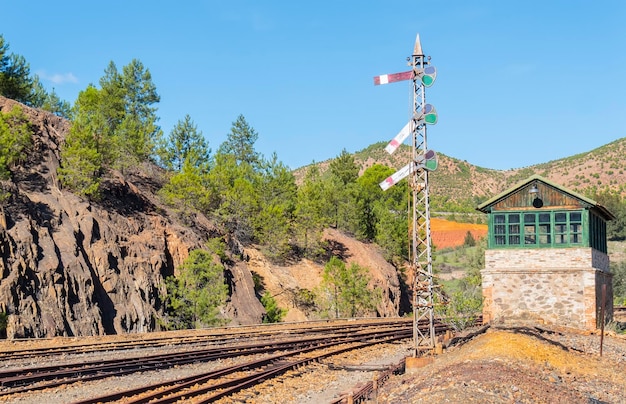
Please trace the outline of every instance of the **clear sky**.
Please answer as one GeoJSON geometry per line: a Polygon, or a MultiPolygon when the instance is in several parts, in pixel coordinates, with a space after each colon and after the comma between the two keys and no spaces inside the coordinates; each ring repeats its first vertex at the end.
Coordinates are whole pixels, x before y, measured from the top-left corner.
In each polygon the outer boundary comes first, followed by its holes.
{"type": "Polygon", "coordinates": [[[626,136],[626,1],[534,0],[519,1],[425,0],[298,1],[244,0],[208,1],[115,0],[99,1],[0,1],[0,32],[9,44],[9,51],[24,56],[46,87],[71,103],[89,83],[97,84],[111,60],[121,69],[133,59],[139,59],[150,72],[162,101],[158,105],[159,122],[166,135],[188,113],[215,151],[223,141],[240,113],[259,134],[255,149],[269,158],[273,152],[291,169],[338,156],[344,148],[349,152],[358,151],[376,142],[391,140],[410,118],[410,82],[373,86],[373,76],[404,71],[418,32],[424,52],[438,70],[437,82],[425,92],[427,101],[436,107],[440,121],[428,129],[428,146],[434,150],[485,168],[501,169],[520,168],[588,151],[626,136]]]}

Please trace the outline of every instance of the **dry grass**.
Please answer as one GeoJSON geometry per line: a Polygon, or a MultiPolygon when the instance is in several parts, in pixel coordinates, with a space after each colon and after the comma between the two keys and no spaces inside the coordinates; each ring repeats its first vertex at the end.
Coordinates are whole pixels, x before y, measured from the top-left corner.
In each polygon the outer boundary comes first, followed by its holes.
{"type": "Polygon", "coordinates": [[[601,374],[607,371],[606,366],[601,364],[600,358],[590,356],[582,358],[580,353],[571,352],[561,347],[524,334],[502,331],[497,331],[488,333],[481,337],[470,342],[464,349],[464,356],[466,360],[482,360],[494,357],[524,362],[531,361],[538,365],[542,365],[557,369],[565,373],[574,372],[588,374],[601,374]]]}

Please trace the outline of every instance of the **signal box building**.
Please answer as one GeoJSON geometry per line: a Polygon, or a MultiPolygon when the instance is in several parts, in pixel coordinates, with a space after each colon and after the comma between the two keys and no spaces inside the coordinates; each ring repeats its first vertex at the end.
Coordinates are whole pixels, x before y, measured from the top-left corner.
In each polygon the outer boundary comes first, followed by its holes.
{"type": "Polygon", "coordinates": [[[612,319],[613,305],[612,281],[607,250],[606,222],[615,218],[609,211],[592,200],[566,189],[539,176],[533,176],[494,197],[477,207],[479,211],[488,214],[488,247],[485,253],[485,267],[482,271],[483,309],[483,321],[512,325],[547,324],[579,329],[593,330],[600,327],[603,314],[606,323],[612,319]]]}

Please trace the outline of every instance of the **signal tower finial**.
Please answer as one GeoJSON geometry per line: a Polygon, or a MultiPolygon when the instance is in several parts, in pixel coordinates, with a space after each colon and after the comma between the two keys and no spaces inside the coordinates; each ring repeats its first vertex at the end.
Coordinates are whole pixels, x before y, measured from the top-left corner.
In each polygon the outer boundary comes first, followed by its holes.
{"type": "Polygon", "coordinates": [[[419,33],[418,33],[416,37],[416,39],[414,47],[413,56],[424,56],[424,54],[422,50],[419,33]]]}

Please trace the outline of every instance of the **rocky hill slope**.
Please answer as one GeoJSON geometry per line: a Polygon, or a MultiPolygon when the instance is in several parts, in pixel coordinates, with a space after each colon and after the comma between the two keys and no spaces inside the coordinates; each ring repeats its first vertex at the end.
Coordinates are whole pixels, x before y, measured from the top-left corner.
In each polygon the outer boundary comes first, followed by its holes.
{"type": "MultiPolygon", "coordinates": [[[[270,266],[252,246],[243,251],[241,246],[219,230],[204,216],[198,215],[185,223],[159,199],[155,192],[164,184],[166,174],[157,167],[149,165],[134,168],[132,172],[115,173],[103,179],[104,189],[102,201],[89,202],[60,187],[56,175],[59,164],[59,148],[69,128],[69,122],[51,114],[20,105],[32,124],[33,144],[27,159],[12,171],[10,180],[0,182],[0,187],[11,196],[0,204],[0,310],[9,313],[6,333],[9,338],[100,335],[159,330],[163,312],[164,278],[174,274],[191,250],[203,247],[210,237],[222,236],[229,246],[232,259],[224,268],[229,288],[229,300],[221,315],[232,324],[260,323],[265,311],[258,298],[253,275],[262,277],[266,286],[286,308],[292,303],[287,297],[294,289],[312,287],[306,282],[298,284],[298,280],[315,279],[314,273],[323,270],[319,264],[304,261],[285,268],[270,266]],[[291,272],[297,275],[281,278],[281,272],[291,272]],[[244,255],[253,260],[241,260],[244,255]]],[[[369,257],[370,261],[379,263],[370,286],[382,287],[384,298],[377,309],[381,315],[398,315],[401,296],[398,276],[394,268],[378,256],[378,260],[369,257]]],[[[335,240],[334,245],[344,246],[343,252],[349,260],[366,255],[351,250],[342,240],[343,234],[326,234],[335,240]]],[[[0,96],[0,111],[7,112],[18,103],[0,96]]],[[[306,315],[292,307],[288,318],[303,319],[306,315]]]]}
{"type": "MultiPolygon", "coordinates": [[[[163,310],[164,278],[173,275],[192,249],[202,248],[210,237],[222,236],[229,246],[232,259],[224,270],[229,286],[229,299],[221,314],[233,324],[259,323],[264,313],[255,285],[260,280],[282,307],[288,308],[287,320],[308,319],[309,313],[295,305],[295,296],[300,289],[312,289],[319,284],[323,267],[318,263],[303,260],[284,267],[273,265],[252,246],[243,247],[223,233],[208,219],[201,215],[184,222],[160,200],[155,192],[164,184],[166,174],[157,167],[148,165],[133,168],[132,172],[114,173],[104,179],[104,198],[96,203],[87,201],[60,187],[55,174],[59,165],[59,150],[70,123],[52,114],[21,106],[32,123],[33,145],[26,160],[12,171],[10,180],[0,182],[0,188],[12,196],[0,204],[0,309],[9,314],[7,337],[39,337],[96,335],[159,330],[163,310]]],[[[472,203],[490,196],[531,173],[521,170],[506,172],[485,169],[441,155],[439,169],[433,176],[433,195],[443,201],[465,195],[472,203]]],[[[336,231],[328,230],[325,234],[347,262],[353,261],[370,269],[372,279],[369,286],[383,289],[383,299],[376,309],[380,315],[399,315],[408,309],[398,272],[383,259],[375,246],[361,243],[336,231]]],[[[626,164],[615,153],[624,155],[625,139],[580,156],[546,164],[539,173],[558,182],[578,170],[572,181],[591,178],[618,187],[626,183],[620,164],[626,164]],[[600,172],[603,165],[612,169],[600,172]]],[[[399,160],[389,160],[381,145],[374,145],[354,156],[363,169],[377,162],[400,167],[399,160]]],[[[477,239],[484,233],[484,229],[448,229],[437,242],[437,228],[433,222],[434,244],[460,240],[470,230],[477,239]]],[[[0,96],[0,110],[7,113],[16,103],[0,96]]],[[[401,159],[405,149],[393,158],[401,159]]]]}
{"type": "MultiPolygon", "coordinates": [[[[471,211],[482,202],[523,180],[534,174],[538,174],[556,183],[583,194],[592,189],[600,190],[609,189],[626,197],[626,158],[626,138],[622,138],[591,151],[537,165],[507,170],[497,170],[480,167],[438,152],[438,167],[429,178],[432,211],[471,211]]],[[[353,154],[354,159],[361,172],[375,164],[380,164],[397,169],[403,167],[410,159],[410,146],[402,145],[392,156],[385,152],[386,143],[379,142],[353,154]]],[[[332,159],[317,164],[323,172],[332,159]]],[[[308,166],[297,169],[297,177],[301,178],[308,166]]]]}
{"type": "MultiPolygon", "coordinates": [[[[158,179],[146,177],[141,169],[125,178],[119,175],[106,181],[105,198],[99,203],[91,203],[59,188],[56,173],[59,163],[59,146],[69,128],[69,122],[50,114],[22,106],[32,124],[34,145],[27,160],[13,171],[11,180],[2,182],[2,187],[12,195],[4,202],[0,218],[0,250],[2,255],[0,285],[0,304],[9,314],[7,333],[8,337],[45,337],[59,335],[94,335],[155,330],[161,310],[162,278],[174,273],[175,269],[187,256],[189,249],[201,247],[207,235],[215,231],[206,219],[198,217],[196,228],[191,229],[182,225],[154,198],[152,185],[158,179]]],[[[0,108],[4,113],[16,104],[10,100],[0,97],[0,108]]],[[[259,318],[262,310],[259,304],[256,314],[259,318]]],[[[249,316],[255,316],[255,310],[251,307],[249,316]]],[[[248,274],[249,286],[253,282],[248,274]]]]}

